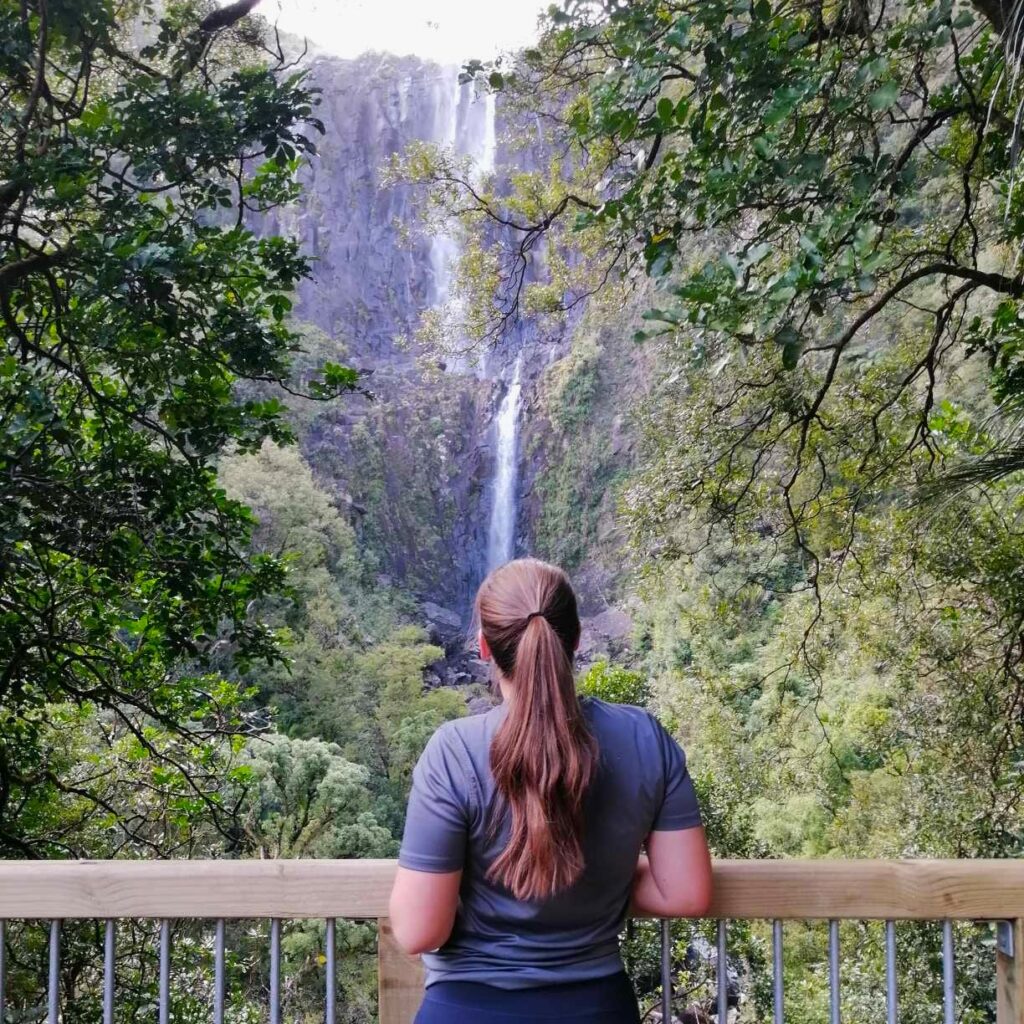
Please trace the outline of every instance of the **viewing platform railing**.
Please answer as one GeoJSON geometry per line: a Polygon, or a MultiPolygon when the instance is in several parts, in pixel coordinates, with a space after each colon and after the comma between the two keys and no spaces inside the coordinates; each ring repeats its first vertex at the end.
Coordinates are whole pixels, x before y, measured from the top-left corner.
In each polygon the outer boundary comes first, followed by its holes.
{"type": "MultiPolygon", "coordinates": [[[[60,1023],[61,921],[80,919],[104,920],[103,1024],[113,1024],[116,999],[114,967],[118,919],[159,920],[159,1023],[169,1024],[171,992],[170,921],[184,919],[211,921],[214,931],[214,993],[211,1024],[223,1024],[225,1007],[225,921],[232,919],[269,919],[269,1020],[281,1024],[281,921],[313,918],[326,921],[324,1021],[335,1024],[336,989],[335,921],[340,918],[378,921],[379,1013],[380,1024],[410,1024],[423,993],[419,959],[405,955],[395,944],[386,915],[395,862],[379,860],[327,861],[300,860],[222,861],[179,860],[175,861],[106,861],[0,862],[0,939],[4,922],[24,919],[49,921],[48,1024],[60,1023]]],[[[844,919],[885,921],[887,1020],[898,1020],[895,921],[942,921],[944,1024],[955,1021],[956,964],[952,921],[996,922],[997,1024],[1024,1024],[1024,862],[1000,860],[909,861],[724,861],[715,863],[714,903],[707,917],[718,920],[717,1001],[719,1023],[726,1021],[728,921],[745,919],[773,921],[773,1019],[781,1024],[785,1010],[782,959],[783,920],[829,921],[830,1019],[839,1022],[841,974],[838,922],[844,919]]],[[[662,924],[663,1008],[671,990],[669,926],[662,924]]],[[[6,943],[0,940],[0,1021],[3,1016],[6,943]]]]}

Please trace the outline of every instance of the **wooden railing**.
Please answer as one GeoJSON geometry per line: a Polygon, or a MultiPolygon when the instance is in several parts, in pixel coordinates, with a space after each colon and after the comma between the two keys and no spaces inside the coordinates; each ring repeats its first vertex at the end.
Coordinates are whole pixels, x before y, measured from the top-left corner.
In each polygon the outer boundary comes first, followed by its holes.
{"type": "MultiPolygon", "coordinates": [[[[104,1024],[112,1024],[114,1007],[113,962],[116,920],[126,918],[211,920],[216,922],[216,983],[212,1024],[222,1024],[224,1000],[224,920],[270,918],[270,1021],[280,1022],[280,921],[292,919],[327,920],[325,1022],[334,1024],[334,921],[339,918],[378,920],[380,1024],[410,1024],[423,993],[420,962],[402,952],[395,943],[385,916],[395,864],[389,860],[206,861],[0,862],[0,920],[50,920],[49,1024],[59,1024],[60,921],[75,919],[106,920],[104,1024]]],[[[837,923],[841,920],[937,920],[945,922],[943,950],[946,1023],[952,1024],[955,963],[950,921],[998,921],[997,976],[998,1024],[1024,1024],[1024,863],[1013,861],[718,861],[715,866],[714,902],[707,916],[719,920],[719,964],[724,964],[728,920],[749,919],[775,921],[775,1021],[782,1024],[783,1004],[781,941],[783,920],[829,920],[832,1021],[838,1023],[840,978],[837,923]]],[[[165,1024],[168,1012],[169,928],[160,928],[160,1020],[165,1024]]],[[[894,934],[891,923],[887,927],[888,1020],[898,1019],[894,934]]],[[[719,1021],[725,1022],[725,973],[719,969],[719,1021]]],[[[0,940],[0,1017],[3,1021],[4,943],[0,940]]],[[[663,983],[667,997],[670,974],[667,942],[663,944],[663,983]]]]}

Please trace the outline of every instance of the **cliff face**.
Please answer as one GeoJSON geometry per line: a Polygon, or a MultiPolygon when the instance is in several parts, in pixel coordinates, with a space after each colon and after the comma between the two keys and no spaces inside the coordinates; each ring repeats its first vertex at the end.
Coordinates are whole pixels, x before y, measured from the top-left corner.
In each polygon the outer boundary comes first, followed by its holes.
{"type": "Polygon", "coordinates": [[[428,236],[417,214],[423,195],[407,185],[385,185],[381,179],[389,158],[418,140],[448,146],[488,167],[500,156],[494,102],[458,85],[458,70],[407,57],[368,55],[351,61],[317,57],[310,62],[310,75],[323,97],[318,113],[327,130],[318,141],[318,155],[302,173],[305,194],[297,206],[276,212],[264,229],[297,236],[314,259],[314,276],[300,286],[295,316],[323,332],[317,353],[372,371],[373,403],[352,400],[319,410],[306,425],[302,447],[313,468],[347,507],[368,549],[376,555],[382,572],[424,599],[467,613],[470,598],[485,569],[494,441],[494,414],[506,385],[508,345],[488,360],[486,377],[447,372],[408,344],[424,311],[444,299],[452,244],[428,236]]]}
{"type": "Polygon", "coordinates": [[[303,448],[308,461],[348,509],[367,549],[376,555],[382,573],[425,601],[441,604],[466,619],[473,594],[486,569],[496,467],[497,413],[520,360],[522,391],[516,427],[515,529],[511,554],[535,550],[578,570],[586,610],[596,615],[607,607],[608,571],[588,564],[586,547],[599,516],[610,519],[615,501],[603,493],[612,475],[607,464],[624,462],[622,444],[610,437],[614,451],[604,452],[607,423],[578,409],[563,427],[561,377],[580,373],[578,322],[562,332],[527,324],[488,356],[483,375],[451,372],[408,345],[422,314],[446,296],[453,242],[428,236],[417,215],[423,194],[408,185],[384,185],[381,175],[390,158],[416,140],[448,146],[501,177],[504,170],[538,165],[544,152],[523,150],[521,142],[533,128],[507,125],[493,101],[459,85],[457,68],[379,54],[348,61],[316,56],[310,63],[311,77],[323,95],[318,114],[326,125],[316,159],[303,172],[304,196],[297,206],[277,213],[268,228],[298,236],[315,260],[313,278],[300,286],[296,315],[320,331],[319,353],[372,371],[373,403],[351,400],[317,410],[305,426],[303,448]],[[570,457],[582,439],[603,468],[599,475],[583,473],[570,457]],[[514,151],[501,140],[514,134],[519,144],[514,151]],[[566,531],[565,544],[554,535],[566,531]]]}
{"type": "Polygon", "coordinates": [[[316,260],[314,277],[300,286],[298,314],[343,343],[350,358],[359,364],[375,367],[409,364],[409,354],[396,348],[396,340],[409,333],[436,291],[430,260],[430,242],[415,230],[414,191],[405,186],[381,187],[381,172],[390,156],[403,151],[412,141],[444,142],[456,87],[456,71],[411,58],[367,55],[352,62],[319,57],[310,64],[311,81],[320,89],[322,101],[317,113],[325,124],[325,134],[317,139],[318,155],[302,173],[305,192],[302,204],[278,216],[273,226],[298,235],[316,260]],[[406,238],[402,229],[413,229],[406,238]]]}

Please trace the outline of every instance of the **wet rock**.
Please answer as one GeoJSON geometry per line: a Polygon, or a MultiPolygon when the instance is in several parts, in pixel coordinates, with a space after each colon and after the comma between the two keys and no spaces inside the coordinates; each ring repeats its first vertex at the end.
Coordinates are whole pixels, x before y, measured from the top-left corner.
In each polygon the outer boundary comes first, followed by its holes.
{"type": "Polygon", "coordinates": [[[621,608],[609,607],[596,614],[582,618],[581,623],[582,628],[580,645],[577,654],[577,663],[580,668],[585,668],[602,659],[614,660],[629,649],[633,626],[632,618],[621,608]]]}
{"type": "Polygon", "coordinates": [[[473,695],[467,701],[467,708],[470,715],[485,714],[498,704],[496,699],[489,696],[479,695],[473,695]]]}
{"type": "Polygon", "coordinates": [[[466,643],[466,634],[461,616],[449,609],[430,601],[424,601],[420,607],[427,622],[428,634],[432,643],[442,647],[448,655],[456,655],[464,650],[466,643]]]}

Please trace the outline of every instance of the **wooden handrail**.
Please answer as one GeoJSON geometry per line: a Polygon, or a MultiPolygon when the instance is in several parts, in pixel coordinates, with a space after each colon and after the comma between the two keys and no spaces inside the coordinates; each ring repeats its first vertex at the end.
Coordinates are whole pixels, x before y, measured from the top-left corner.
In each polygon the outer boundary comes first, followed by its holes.
{"type": "MultiPolygon", "coordinates": [[[[0,918],[319,918],[336,917],[369,919],[385,917],[396,862],[385,860],[171,860],[167,861],[0,861],[0,918]]],[[[844,860],[716,861],[714,871],[714,901],[707,917],[735,919],[1024,919],[1024,861],[982,860],[844,860]]]]}
{"type": "MultiPolygon", "coordinates": [[[[149,918],[219,919],[224,918],[357,918],[378,920],[379,1021],[383,1024],[411,1024],[422,996],[423,976],[421,963],[398,948],[387,919],[388,899],[395,870],[394,860],[174,860],[168,861],[0,861],[0,919],[149,918]]],[[[1004,860],[825,860],[743,861],[722,860],[714,864],[714,900],[707,917],[723,919],[925,919],[1008,920],[1002,931],[1012,949],[1001,946],[995,958],[999,1024],[1024,1024],[1024,973],[1020,961],[1024,940],[1024,862],[1004,860]]]]}

